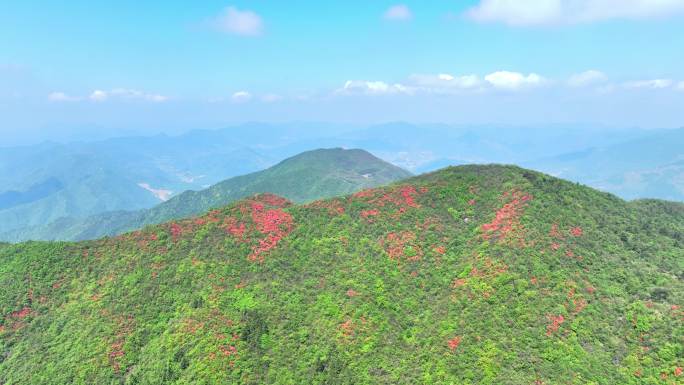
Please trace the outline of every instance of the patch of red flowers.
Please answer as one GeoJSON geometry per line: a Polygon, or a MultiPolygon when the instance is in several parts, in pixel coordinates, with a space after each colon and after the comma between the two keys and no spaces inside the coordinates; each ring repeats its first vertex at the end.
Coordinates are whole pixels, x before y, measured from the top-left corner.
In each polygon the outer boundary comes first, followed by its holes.
{"type": "Polygon", "coordinates": [[[446,252],[447,251],[445,246],[438,246],[433,249],[434,252],[441,255],[445,254],[446,252]]]}
{"type": "Polygon", "coordinates": [[[417,194],[415,187],[411,186],[405,186],[400,189],[400,193],[404,200],[404,202],[407,206],[416,208],[421,206],[419,206],[415,201],[413,196],[417,194]]]}
{"type": "Polygon", "coordinates": [[[21,309],[21,310],[13,312],[10,315],[11,318],[18,319],[22,319],[26,317],[31,314],[32,311],[30,307],[26,306],[21,309]]]}
{"type": "Polygon", "coordinates": [[[563,316],[564,315],[560,315],[554,316],[556,315],[549,314],[548,316],[547,314],[547,319],[552,323],[548,325],[547,326],[547,331],[545,335],[550,336],[559,329],[561,324],[566,320],[563,316]]]}
{"type": "Polygon", "coordinates": [[[680,367],[676,367],[674,371],[674,376],[679,376],[683,374],[684,372],[684,368],[680,367]]]}
{"type": "Polygon", "coordinates": [[[269,206],[283,208],[289,206],[290,202],[286,199],[282,197],[272,194],[267,193],[265,194],[260,194],[255,198],[269,206]]]}
{"type": "Polygon", "coordinates": [[[427,188],[423,187],[416,189],[416,187],[410,185],[406,185],[391,189],[380,196],[376,196],[379,190],[365,190],[353,195],[354,198],[361,198],[367,200],[368,203],[378,207],[385,207],[388,203],[398,207],[397,215],[403,213],[409,208],[419,208],[420,206],[415,200],[418,195],[428,192],[427,188]]]}
{"type": "Polygon", "coordinates": [[[516,236],[521,245],[525,243],[522,236],[523,228],[519,218],[528,201],[532,199],[531,195],[523,193],[519,191],[505,192],[502,197],[508,201],[496,212],[495,217],[490,223],[483,224],[481,227],[484,239],[497,239],[501,241],[511,236],[516,236]]]}
{"type": "Polygon", "coordinates": [[[577,226],[576,227],[572,227],[570,230],[570,234],[575,237],[579,237],[583,235],[583,230],[581,227],[577,226]]]}
{"type": "Polygon", "coordinates": [[[366,189],[368,190],[363,190],[356,193],[352,195],[355,198],[371,198],[375,196],[376,189],[366,189]]]}
{"type": "Polygon", "coordinates": [[[414,261],[421,259],[423,254],[421,248],[415,243],[416,239],[416,235],[412,232],[408,231],[404,231],[400,232],[390,232],[381,242],[390,258],[391,260],[400,261],[406,257],[405,252],[406,248],[410,246],[413,249],[414,255],[408,256],[407,260],[414,261]]]}
{"type": "Polygon", "coordinates": [[[280,240],[291,232],[293,228],[293,219],[291,215],[281,209],[265,209],[264,206],[255,202],[252,205],[252,219],[258,231],[267,237],[258,240],[258,245],[254,247],[248,258],[253,261],[263,262],[264,259],[263,254],[276,247],[280,240]]]}
{"type": "Polygon", "coordinates": [[[340,332],[341,330],[343,336],[346,337],[350,337],[353,335],[354,331],[354,327],[353,323],[351,319],[348,319],[348,320],[341,324],[340,327],[340,332]]]}
{"type": "Polygon", "coordinates": [[[375,209],[370,209],[368,210],[364,210],[360,212],[361,217],[366,218],[366,219],[370,217],[376,216],[379,214],[379,210],[375,209]]]}
{"type": "Polygon", "coordinates": [[[352,297],[354,297],[358,295],[358,294],[359,293],[352,289],[348,289],[346,292],[346,295],[351,298],[352,297]]]}
{"type": "Polygon", "coordinates": [[[228,356],[237,355],[237,349],[235,346],[229,345],[222,345],[224,346],[220,346],[219,349],[223,354],[224,356],[228,356]]]}
{"type": "Polygon", "coordinates": [[[455,336],[447,341],[447,344],[449,348],[452,352],[456,350],[461,343],[462,339],[462,337],[460,336],[455,336]]]}
{"type": "Polygon", "coordinates": [[[553,238],[563,239],[564,237],[560,231],[559,232],[559,228],[558,224],[554,223],[554,225],[553,223],[551,229],[549,232],[549,236],[553,238]]]}
{"type": "Polygon", "coordinates": [[[175,223],[171,223],[170,228],[170,230],[173,240],[176,241],[182,236],[183,232],[183,228],[179,224],[174,222],[175,223]]]}
{"type": "Polygon", "coordinates": [[[230,218],[225,225],[225,231],[237,238],[243,239],[246,229],[245,223],[239,222],[234,218],[230,218]]]}

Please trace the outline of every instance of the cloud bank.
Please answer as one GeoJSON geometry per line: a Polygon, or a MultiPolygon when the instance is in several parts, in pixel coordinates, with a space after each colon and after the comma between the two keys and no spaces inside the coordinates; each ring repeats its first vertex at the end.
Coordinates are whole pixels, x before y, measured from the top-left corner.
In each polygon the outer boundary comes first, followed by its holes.
{"type": "Polygon", "coordinates": [[[392,6],[384,13],[383,17],[388,20],[399,21],[406,21],[411,20],[413,16],[411,11],[408,6],[402,4],[392,6]]]}
{"type": "Polygon", "coordinates": [[[230,6],[226,8],[219,16],[212,20],[212,24],[215,29],[221,32],[231,34],[243,36],[258,36],[262,34],[264,27],[262,18],[255,12],[247,10],[239,10],[238,8],[230,6]]]}
{"type": "Polygon", "coordinates": [[[666,17],[678,14],[684,14],[684,0],[481,0],[479,4],[467,11],[466,16],[475,21],[485,23],[489,22],[502,23],[512,26],[556,25],[588,23],[617,19],[629,19],[634,20],[666,17]]]}

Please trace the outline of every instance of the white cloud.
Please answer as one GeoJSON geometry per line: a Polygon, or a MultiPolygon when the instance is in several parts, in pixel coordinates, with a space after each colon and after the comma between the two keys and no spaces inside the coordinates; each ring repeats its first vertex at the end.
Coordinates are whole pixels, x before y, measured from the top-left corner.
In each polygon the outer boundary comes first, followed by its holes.
{"type": "Polygon", "coordinates": [[[227,7],[218,17],[214,19],[212,23],[217,30],[226,33],[245,36],[258,36],[262,34],[263,30],[263,23],[262,19],[259,15],[252,11],[245,10],[245,12],[234,7],[227,7]]]}
{"type": "Polygon", "coordinates": [[[542,77],[534,73],[526,75],[517,72],[503,71],[498,71],[493,73],[492,73],[485,76],[485,80],[495,88],[514,90],[529,87],[534,87],[544,85],[547,81],[542,77]]]}
{"type": "Polygon", "coordinates": [[[95,90],[90,94],[89,99],[93,101],[100,102],[104,101],[108,99],[108,93],[104,91],[100,90],[95,90]]]}
{"type": "Polygon", "coordinates": [[[237,91],[231,96],[231,100],[235,103],[241,103],[246,102],[252,99],[252,94],[246,91],[237,91]]]}
{"type": "Polygon", "coordinates": [[[679,13],[684,13],[684,0],[523,0],[481,0],[479,4],[466,12],[467,17],[479,22],[499,22],[514,26],[548,25],[561,24],[572,24],[593,22],[614,19],[644,19],[669,16],[679,13]]]}
{"type": "Polygon", "coordinates": [[[68,95],[68,94],[61,92],[53,92],[48,95],[48,100],[52,102],[72,102],[81,100],[81,98],[68,95]]]}
{"type": "Polygon", "coordinates": [[[480,87],[482,83],[481,79],[476,75],[471,75],[455,76],[448,74],[439,74],[435,75],[427,74],[416,74],[409,77],[409,81],[413,84],[427,91],[439,92],[460,89],[470,89],[480,87]]]}
{"type": "Polygon", "coordinates": [[[164,102],[170,99],[166,96],[158,94],[149,94],[138,90],[130,89],[117,88],[109,92],[109,96],[118,97],[125,99],[137,99],[144,100],[152,102],[164,102]]]}
{"type": "Polygon", "coordinates": [[[346,93],[377,94],[408,94],[412,93],[412,89],[401,84],[396,83],[394,84],[390,84],[380,81],[349,80],[345,84],[342,89],[338,90],[338,93],[346,93]]]}
{"type": "Polygon", "coordinates": [[[603,72],[596,70],[589,70],[570,76],[567,82],[569,86],[574,87],[583,87],[605,82],[608,78],[603,72]]]}
{"type": "Polygon", "coordinates": [[[624,87],[630,89],[660,89],[669,88],[674,82],[670,79],[653,79],[651,80],[643,80],[633,81],[627,82],[623,84],[624,87]]]}
{"type": "Polygon", "coordinates": [[[135,89],[116,88],[109,91],[99,90],[93,91],[88,98],[92,101],[101,102],[111,99],[134,100],[141,100],[158,103],[164,102],[169,100],[169,97],[163,95],[146,93],[135,89]]]}
{"type": "Polygon", "coordinates": [[[684,91],[684,81],[682,81],[678,83],[677,88],[678,90],[683,91],[684,91]]]}
{"type": "Polygon", "coordinates": [[[413,15],[411,11],[408,6],[401,4],[392,6],[384,13],[383,17],[388,20],[403,21],[407,21],[411,19],[413,15]]]}

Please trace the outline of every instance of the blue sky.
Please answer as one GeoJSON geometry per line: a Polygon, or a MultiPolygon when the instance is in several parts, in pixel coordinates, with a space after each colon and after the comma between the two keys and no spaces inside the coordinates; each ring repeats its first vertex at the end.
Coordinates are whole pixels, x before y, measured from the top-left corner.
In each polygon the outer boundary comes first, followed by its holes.
{"type": "Polygon", "coordinates": [[[144,1],[43,1],[3,1],[0,24],[0,132],[8,143],[82,135],[112,135],[135,132],[173,132],[250,121],[325,121],[364,124],[398,120],[468,124],[507,124],[584,123],[619,126],[675,127],[684,125],[684,0],[574,0],[371,1],[144,1]]]}

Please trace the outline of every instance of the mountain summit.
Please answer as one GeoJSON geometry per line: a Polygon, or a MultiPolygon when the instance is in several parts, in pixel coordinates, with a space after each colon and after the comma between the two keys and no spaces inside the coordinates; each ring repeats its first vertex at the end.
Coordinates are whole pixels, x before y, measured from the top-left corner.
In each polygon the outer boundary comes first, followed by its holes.
{"type": "Polygon", "coordinates": [[[115,235],[148,225],[199,214],[254,194],[268,192],[277,194],[296,202],[303,202],[351,193],[366,188],[387,184],[411,176],[409,172],[384,161],[363,150],[334,148],[307,151],[287,159],[268,169],[228,179],[201,191],[187,191],[173,198],[152,208],[133,211],[111,211],[84,218],[64,218],[47,225],[28,228],[0,235],[0,239],[14,241],[31,240],[75,240],[94,239],[109,235],[115,235]]]}
{"type": "Polygon", "coordinates": [[[411,178],[390,186],[364,190],[351,195],[297,205],[273,194],[259,194],[194,218],[153,226],[114,238],[77,243],[30,243],[0,246],[0,384],[71,383],[176,384],[186,383],[285,384],[677,384],[682,382],[684,360],[684,212],[681,205],[650,201],[626,202],[614,196],[538,173],[510,166],[462,166],[411,178]]]}

